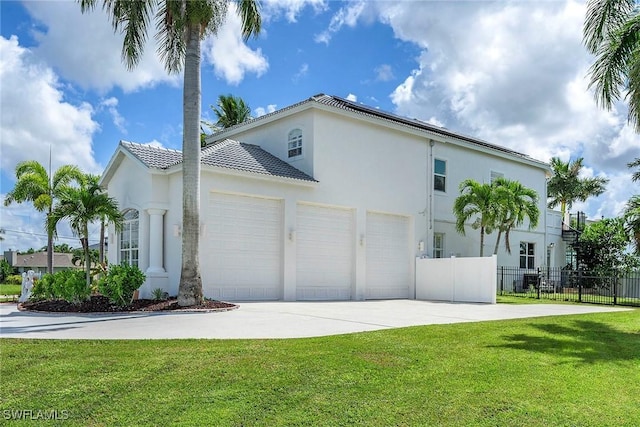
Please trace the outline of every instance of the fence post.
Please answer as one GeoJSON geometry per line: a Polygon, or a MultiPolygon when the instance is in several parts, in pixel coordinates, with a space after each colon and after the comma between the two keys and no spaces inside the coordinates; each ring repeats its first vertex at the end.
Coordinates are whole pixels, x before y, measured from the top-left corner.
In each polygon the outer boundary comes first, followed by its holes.
{"type": "Polygon", "coordinates": [[[500,287],[500,295],[503,295],[504,288],[503,283],[504,285],[504,266],[501,266],[500,268],[501,272],[500,287]]]}
{"type": "Polygon", "coordinates": [[[616,305],[617,305],[617,289],[618,279],[618,275],[617,271],[614,271],[613,284],[613,304],[616,305]]]}
{"type": "Polygon", "coordinates": [[[541,277],[541,269],[539,266],[537,269],[538,276],[537,279],[537,288],[536,286],[537,294],[537,299],[540,299],[540,295],[541,277]]]}
{"type": "Polygon", "coordinates": [[[578,269],[578,302],[582,302],[582,269],[578,269]]]}

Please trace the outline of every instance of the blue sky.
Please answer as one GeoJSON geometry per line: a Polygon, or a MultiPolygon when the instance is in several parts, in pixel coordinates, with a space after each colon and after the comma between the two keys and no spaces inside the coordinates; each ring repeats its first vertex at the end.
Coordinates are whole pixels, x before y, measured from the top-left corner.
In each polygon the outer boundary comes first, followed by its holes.
{"type": "MultiPolygon", "coordinates": [[[[537,159],[585,157],[586,175],[603,175],[611,180],[607,193],[574,208],[585,210],[590,217],[616,216],[639,185],[630,183],[630,173],[625,164],[640,155],[640,138],[626,123],[627,107],[621,103],[611,113],[598,109],[587,87],[587,70],[592,60],[581,45],[585,3],[571,0],[550,2],[376,1],[271,0],[263,2],[263,30],[260,36],[244,44],[238,37],[239,22],[232,12],[216,37],[203,40],[202,99],[204,119],[220,94],[240,95],[250,106],[254,117],[287,106],[318,93],[329,93],[392,112],[425,120],[529,154],[537,159]]],[[[168,76],[157,58],[152,34],[140,65],[130,73],[120,61],[121,36],[115,35],[101,9],[82,16],[75,1],[1,1],[0,132],[0,198],[13,188],[15,164],[31,158],[46,164],[52,146],[54,168],[66,163],[77,164],[87,172],[101,173],[121,139],[181,149],[181,76],[168,76]]],[[[44,246],[43,217],[26,204],[0,208],[0,227],[7,230],[2,248],[24,249],[44,246]]],[[[70,229],[61,227],[60,236],[71,237],[70,229]]],[[[74,245],[76,240],[59,240],[74,245]]]]}

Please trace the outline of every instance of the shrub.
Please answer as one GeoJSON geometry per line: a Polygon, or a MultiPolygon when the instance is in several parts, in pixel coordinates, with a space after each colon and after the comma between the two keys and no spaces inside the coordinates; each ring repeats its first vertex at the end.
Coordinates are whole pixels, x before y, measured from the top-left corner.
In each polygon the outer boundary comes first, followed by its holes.
{"type": "Polygon", "coordinates": [[[92,290],[87,286],[85,272],[81,270],[64,270],[54,274],[55,280],[55,289],[59,296],[61,298],[71,303],[78,303],[89,299],[92,290]]]}
{"type": "Polygon", "coordinates": [[[22,285],[22,276],[19,274],[15,274],[17,275],[10,275],[6,277],[5,282],[6,284],[17,285],[22,285]]]}
{"type": "Polygon", "coordinates": [[[39,300],[62,299],[71,303],[76,304],[86,300],[90,297],[91,290],[86,285],[85,273],[81,270],[65,270],[50,274],[46,274],[39,280],[34,283],[30,299],[33,300],[39,300]]]}
{"type": "Polygon", "coordinates": [[[35,282],[30,296],[30,300],[36,301],[53,299],[57,299],[54,290],[54,275],[46,273],[39,280],[35,282]]]}
{"type": "Polygon", "coordinates": [[[5,282],[6,279],[12,274],[13,270],[12,268],[6,259],[2,259],[1,261],[0,259],[0,282],[5,282]]]}
{"type": "Polygon", "coordinates": [[[99,282],[98,287],[100,293],[109,298],[112,303],[121,306],[126,306],[131,302],[134,292],[140,287],[146,278],[140,269],[136,266],[132,266],[125,264],[120,265],[110,265],[106,276],[99,282]]]}
{"type": "Polygon", "coordinates": [[[152,293],[153,299],[159,301],[165,300],[165,293],[162,288],[157,288],[152,291],[152,293]]]}

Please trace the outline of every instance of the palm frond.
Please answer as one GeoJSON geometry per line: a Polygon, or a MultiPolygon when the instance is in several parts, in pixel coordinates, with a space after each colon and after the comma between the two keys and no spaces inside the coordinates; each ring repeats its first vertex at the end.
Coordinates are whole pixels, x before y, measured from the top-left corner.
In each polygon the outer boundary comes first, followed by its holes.
{"type": "Polygon", "coordinates": [[[635,0],[590,0],[588,4],[583,31],[583,41],[589,52],[595,54],[601,44],[608,36],[613,31],[619,28],[624,23],[635,7],[635,0]]]}
{"type": "Polygon", "coordinates": [[[640,17],[636,17],[617,31],[609,35],[597,48],[595,61],[589,71],[591,77],[589,88],[594,87],[596,100],[598,104],[605,108],[610,109],[615,101],[620,100],[621,89],[627,89],[628,75],[630,63],[633,57],[633,53],[638,50],[638,46],[640,30],[640,17]]]}
{"type": "Polygon", "coordinates": [[[260,3],[255,0],[237,0],[237,10],[242,22],[242,36],[245,41],[252,36],[258,37],[257,36],[261,30],[261,26],[260,3]]]}
{"type": "MultiPolygon", "coordinates": [[[[635,168],[636,167],[640,168],[640,158],[636,158],[634,161],[627,163],[627,167],[631,168],[635,168]]],[[[638,171],[633,173],[632,177],[632,181],[639,181],[640,179],[640,170],[638,171]]]]}
{"type": "Polygon", "coordinates": [[[185,31],[186,20],[185,15],[186,11],[182,2],[168,1],[164,1],[161,5],[156,15],[156,33],[155,38],[158,44],[157,53],[164,65],[166,70],[170,74],[179,73],[182,69],[186,50],[185,31]]]}

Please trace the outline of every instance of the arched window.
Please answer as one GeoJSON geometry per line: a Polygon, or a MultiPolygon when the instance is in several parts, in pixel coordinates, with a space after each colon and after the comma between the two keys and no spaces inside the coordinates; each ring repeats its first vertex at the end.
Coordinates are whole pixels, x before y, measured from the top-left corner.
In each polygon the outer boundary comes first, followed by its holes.
{"type": "Polygon", "coordinates": [[[123,227],[119,239],[120,256],[119,259],[120,263],[125,263],[134,266],[138,266],[139,250],[139,212],[133,209],[129,209],[123,213],[124,218],[123,227]]]}
{"type": "Polygon", "coordinates": [[[288,135],[288,158],[293,158],[298,157],[302,155],[302,131],[299,129],[295,129],[290,131],[288,135]]]}

